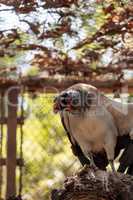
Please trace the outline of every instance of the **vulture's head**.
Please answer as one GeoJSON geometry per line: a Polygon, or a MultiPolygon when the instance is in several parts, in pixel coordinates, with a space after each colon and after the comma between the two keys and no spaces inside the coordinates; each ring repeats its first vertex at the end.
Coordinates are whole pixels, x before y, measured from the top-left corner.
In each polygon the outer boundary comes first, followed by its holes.
{"type": "Polygon", "coordinates": [[[85,109],[90,107],[91,103],[92,100],[90,95],[87,92],[79,90],[71,89],[67,89],[69,90],[66,90],[60,93],[54,100],[54,112],[56,113],[64,110],[67,111],[71,112],[76,111],[80,112],[81,110],[85,110],[85,109]]]}

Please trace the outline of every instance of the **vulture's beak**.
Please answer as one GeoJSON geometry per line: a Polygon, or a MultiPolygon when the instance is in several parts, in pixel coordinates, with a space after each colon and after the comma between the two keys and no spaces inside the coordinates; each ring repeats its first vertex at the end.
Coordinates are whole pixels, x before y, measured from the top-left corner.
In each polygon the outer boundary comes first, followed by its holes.
{"type": "Polygon", "coordinates": [[[60,111],[66,110],[67,111],[71,111],[71,97],[67,94],[69,93],[64,92],[58,96],[54,99],[54,103],[53,108],[54,113],[58,113],[60,111]]]}
{"type": "Polygon", "coordinates": [[[54,113],[57,113],[64,110],[69,112],[74,111],[80,111],[82,107],[83,108],[85,103],[85,99],[82,98],[86,98],[80,94],[79,91],[73,90],[69,90],[71,91],[65,91],[63,92],[54,99],[54,104],[53,109],[54,113]]]}

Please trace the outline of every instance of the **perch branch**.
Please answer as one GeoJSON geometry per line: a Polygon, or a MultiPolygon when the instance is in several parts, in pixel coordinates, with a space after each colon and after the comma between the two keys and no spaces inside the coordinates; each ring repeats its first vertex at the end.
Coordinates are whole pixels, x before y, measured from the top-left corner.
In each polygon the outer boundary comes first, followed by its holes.
{"type": "Polygon", "coordinates": [[[59,189],[59,190],[56,189],[52,191],[51,196],[51,200],[133,200],[133,177],[128,175],[117,173],[102,171],[97,169],[93,169],[87,166],[84,167],[84,168],[73,176],[66,179],[63,185],[63,189],[59,189]]]}

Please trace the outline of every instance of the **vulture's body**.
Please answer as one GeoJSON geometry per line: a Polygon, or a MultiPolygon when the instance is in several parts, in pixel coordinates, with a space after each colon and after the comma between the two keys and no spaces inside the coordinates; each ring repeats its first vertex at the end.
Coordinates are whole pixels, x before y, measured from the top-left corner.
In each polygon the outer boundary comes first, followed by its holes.
{"type": "Polygon", "coordinates": [[[74,142],[76,141],[80,146],[82,150],[86,156],[89,155],[89,152],[98,152],[102,151],[107,147],[108,150],[109,148],[112,152],[116,144],[117,129],[114,125],[114,123],[112,117],[109,112],[103,111],[105,112],[104,116],[93,115],[95,116],[89,115],[89,110],[86,110],[83,114],[77,115],[67,112],[65,112],[63,113],[64,121],[68,130],[71,135],[72,141],[74,142]],[[110,126],[110,130],[108,130],[109,128],[110,126]]]}
{"type": "Polygon", "coordinates": [[[124,104],[111,100],[99,92],[98,89],[90,85],[84,84],[77,84],[64,91],[66,93],[70,91],[72,93],[73,91],[78,92],[83,92],[89,95],[89,105],[86,104],[83,109],[77,106],[77,109],[72,109],[70,112],[66,109],[62,109],[60,113],[61,117],[63,117],[66,128],[70,135],[71,140],[73,144],[78,143],[83,152],[87,156],[89,156],[91,151],[93,153],[105,151],[107,155],[109,162],[114,160],[115,149],[117,141],[117,137],[124,135],[129,135],[132,140],[133,138],[133,104],[124,104]]]}

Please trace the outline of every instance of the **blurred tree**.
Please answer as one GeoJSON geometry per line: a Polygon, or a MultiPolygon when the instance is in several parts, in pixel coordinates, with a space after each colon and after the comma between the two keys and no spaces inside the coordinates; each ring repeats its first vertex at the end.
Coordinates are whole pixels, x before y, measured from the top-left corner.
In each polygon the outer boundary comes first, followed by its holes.
{"type": "MultiPolygon", "coordinates": [[[[21,52],[25,53],[20,63],[24,67],[28,62],[32,67],[37,66],[40,71],[48,70],[49,75],[58,74],[77,75],[87,77],[95,74],[98,67],[106,67],[110,68],[114,67],[113,72],[117,71],[116,74],[121,73],[121,68],[132,68],[132,59],[128,58],[132,56],[132,30],[133,26],[132,17],[133,10],[132,1],[128,0],[115,1],[109,0],[100,1],[94,0],[89,0],[81,1],[83,0],[71,1],[38,1],[34,0],[28,1],[9,1],[2,0],[0,3],[0,39],[1,37],[0,46],[0,62],[6,62],[6,64],[14,65],[13,58],[21,52]],[[80,74],[71,69],[71,66],[75,67],[80,74]]],[[[100,71],[98,71],[99,76],[100,71]]]]}
{"type": "Polygon", "coordinates": [[[66,175],[72,174],[80,165],[76,158],[72,154],[71,150],[70,145],[63,129],[60,122],[59,116],[56,116],[51,109],[52,107],[51,100],[53,99],[53,95],[40,95],[40,96],[32,99],[28,99],[28,104],[29,108],[27,113],[28,117],[25,123],[24,130],[25,134],[24,135],[25,140],[24,141],[24,155],[25,161],[26,167],[25,165],[24,180],[24,192],[23,190],[24,196],[28,194],[28,199],[49,199],[49,193],[52,188],[60,185],[66,175]]]}

